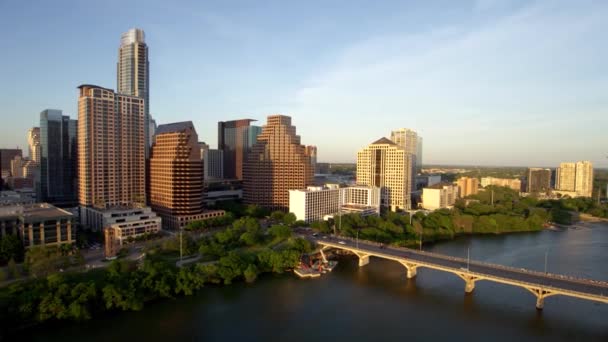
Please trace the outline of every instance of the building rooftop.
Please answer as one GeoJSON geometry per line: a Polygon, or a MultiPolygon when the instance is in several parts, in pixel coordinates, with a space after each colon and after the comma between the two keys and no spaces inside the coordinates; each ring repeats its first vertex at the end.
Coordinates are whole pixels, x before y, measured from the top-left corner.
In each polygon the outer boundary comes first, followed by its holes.
{"type": "Polygon", "coordinates": [[[447,182],[440,182],[433,185],[426,187],[426,189],[443,189],[444,186],[454,186],[454,184],[447,182]]]}
{"type": "Polygon", "coordinates": [[[182,132],[189,129],[194,129],[194,127],[192,121],[186,121],[182,122],[179,122],[167,124],[159,125],[156,130],[155,133],[156,135],[168,133],[177,133],[182,132]]]}
{"type": "Polygon", "coordinates": [[[393,145],[397,145],[394,142],[389,139],[385,137],[383,137],[372,143],[372,145],[379,145],[384,144],[393,145]]]}
{"type": "Polygon", "coordinates": [[[72,217],[74,215],[69,212],[65,210],[56,207],[50,204],[46,203],[37,203],[35,204],[27,205],[23,206],[23,211],[22,216],[25,222],[37,222],[47,220],[54,220],[64,218],[72,217]]]}

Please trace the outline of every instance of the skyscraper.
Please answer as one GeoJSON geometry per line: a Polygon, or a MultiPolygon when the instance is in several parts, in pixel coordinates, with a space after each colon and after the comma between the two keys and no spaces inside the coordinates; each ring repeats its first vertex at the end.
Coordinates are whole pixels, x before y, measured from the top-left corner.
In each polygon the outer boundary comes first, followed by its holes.
{"type": "Polygon", "coordinates": [[[526,192],[531,193],[545,193],[551,189],[551,169],[535,168],[529,168],[527,174],[527,179],[526,192]]]}
{"type": "Polygon", "coordinates": [[[221,216],[219,212],[203,213],[203,164],[200,157],[200,150],[197,133],[191,121],[161,125],[158,127],[151,150],[150,161],[150,203],[153,210],[161,216],[165,227],[172,229],[182,228],[191,221],[209,218],[215,215],[221,216]]]}
{"type": "Polygon", "coordinates": [[[121,94],[141,97],[144,101],[144,111],[145,115],[144,122],[145,150],[145,156],[148,157],[150,144],[151,144],[149,130],[150,130],[149,97],[149,70],[148,47],[145,41],[145,35],[144,30],[133,28],[121,35],[121,42],[118,53],[117,74],[117,92],[121,94]]]}
{"type": "Polygon", "coordinates": [[[305,150],[307,155],[310,156],[311,160],[311,163],[313,168],[313,172],[316,173],[317,173],[317,147],[312,145],[308,145],[305,150]]]}
{"type": "Polygon", "coordinates": [[[77,201],[77,120],[72,120],[68,115],[63,115],[61,110],[49,109],[45,109],[40,114],[40,200],[46,202],[62,206],[69,206],[76,205],[77,201]]]}
{"type": "Polygon", "coordinates": [[[593,167],[591,162],[587,161],[581,161],[577,162],[562,162],[556,172],[556,190],[564,192],[564,195],[568,195],[580,197],[591,197],[593,189],[593,167]]]}
{"type": "Polygon", "coordinates": [[[11,161],[17,156],[22,156],[22,149],[0,149],[0,171],[1,177],[5,178],[11,175],[11,161]]]}
{"type": "Polygon", "coordinates": [[[357,163],[356,178],[358,184],[379,187],[381,188],[381,205],[393,211],[411,209],[411,193],[412,189],[411,176],[413,159],[413,155],[400,146],[388,139],[383,137],[358,152],[357,157],[357,163]]]}
{"type": "Polygon", "coordinates": [[[310,156],[306,154],[305,147],[300,141],[300,136],[296,135],[296,127],[291,124],[291,117],[283,115],[272,115],[267,117],[267,124],[262,127],[262,131],[248,156],[243,172],[244,184],[244,199],[246,203],[260,205],[267,208],[279,210],[289,210],[289,190],[298,189],[304,189],[313,183],[313,171],[310,156]]]}
{"type": "Polygon", "coordinates": [[[246,160],[248,154],[257,140],[257,136],[261,133],[261,127],[250,124],[256,120],[248,119],[237,120],[222,122],[218,122],[218,149],[223,151],[223,178],[243,180],[243,166],[246,160]]]}
{"type": "Polygon", "coordinates": [[[145,158],[144,154],[146,137],[144,130],[145,124],[144,99],[139,97],[117,94],[112,90],[93,85],[81,85],[79,87],[78,152],[79,204],[84,207],[107,208],[120,205],[142,204],[146,201],[145,182],[145,158]]]}
{"type": "Polygon", "coordinates": [[[28,143],[29,151],[28,155],[30,160],[39,163],[40,161],[40,127],[32,127],[28,132],[28,143]]]}
{"type": "Polygon", "coordinates": [[[420,141],[417,132],[411,129],[405,128],[401,128],[391,132],[391,140],[397,145],[403,148],[405,152],[412,155],[410,184],[409,185],[410,189],[413,189],[415,182],[415,178],[418,169],[417,165],[418,161],[417,157],[419,152],[422,153],[421,147],[420,145],[420,150],[418,144],[420,141]]]}

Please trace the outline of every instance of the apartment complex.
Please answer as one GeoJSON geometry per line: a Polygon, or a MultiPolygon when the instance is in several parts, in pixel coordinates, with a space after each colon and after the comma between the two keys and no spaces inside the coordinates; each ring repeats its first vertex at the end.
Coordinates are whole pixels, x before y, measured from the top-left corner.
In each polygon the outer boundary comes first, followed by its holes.
{"type": "Polygon", "coordinates": [[[147,159],[149,147],[151,143],[149,129],[150,122],[149,101],[149,72],[148,47],[145,41],[145,34],[143,30],[134,28],[122,34],[120,46],[118,51],[117,74],[117,93],[127,95],[139,97],[143,99],[143,109],[144,113],[143,124],[143,134],[145,145],[145,156],[147,159]]]}
{"type": "Polygon", "coordinates": [[[412,170],[413,155],[387,138],[381,138],[358,152],[357,157],[357,166],[356,175],[357,183],[370,186],[381,188],[381,203],[383,207],[389,208],[393,211],[400,210],[411,210],[412,170]]]}
{"type": "Polygon", "coordinates": [[[456,182],[458,188],[459,196],[463,198],[470,195],[474,195],[478,193],[479,183],[479,179],[472,177],[460,177],[456,182]]]}
{"type": "Polygon", "coordinates": [[[572,197],[591,197],[593,190],[593,176],[594,172],[592,163],[588,161],[581,161],[577,162],[565,162],[560,164],[556,171],[556,190],[563,195],[568,195],[572,197]]]}
{"type": "MultiPolygon", "coordinates": [[[[78,203],[77,192],[78,187],[77,178],[77,126],[78,122],[63,114],[61,110],[47,109],[40,112],[40,188],[38,192],[42,201],[64,206],[74,206],[78,203]]],[[[97,155],[101,156],[104,151],[99,151],[97,155]]]]}
{"type": "Polygon", "coordinates": [[[434,210],[444,208],[451,208],[454,204],[458,196],[458,186],[453,184],[443,183],[439,183],[429,187],[423,189],[422,202],[422,208],[429,210],[434,210]]]}
{"type": "Polygon", "coordinates": [[[283,115],[272,115],[267,118],[267,122],[252,148],[244,167],[244,191],[243,195],[246,203],[258,205],[275,210],[289,210],[289,190],[296,189],[303,189],[312,184],[314,175],[310,156],[300,141],[300,136],[296,135],[296,127],[291,124],[291,117],[283,115]]]}
{"type": "Polygon", "coordinates": [[[28,149],[29,147],[28,153],[29,159],[39,164],[41,155],[40,154],[40,146],[41,142],[40,137],[40,127],[33,127],[28,130],[27,141],[28,139],[28,149]]]}
{"type": "Polygon", "coordinates": [[[521,191],[522,185],[520,179],[510,179],[502,178],[486,177],[482,177],[481,180],[481,186],[486,187],[491,185],[495,186],[506,187],[510,188],[515,191],[521,191]]]}
{"type": "Polygon", "coordinates": [[[222,162],[223,175],[220,178],[243,180],[243,166],[252,147],[257,142],[257,137],[261,132],[262,128],[251,124],[257,120],[250,119],[237,120],[222,122],[218,122],[218,150],[222,151],[223,164],[222,162]]]}
{"type": "Polygon", "coordinates": [[[378,215],[380,211],[380,188],[364,186],[357,186],[341,187],[335,183],[322,186],[310,186],[305,189],[289,190],[290,200],[289,211],[295,214],[298,220],[302,220],[308,223],[323,220],[329,215],[340,213],[344,214],[357,213],[363,216],[372,215],[378,215]]]}
{"type": "Polygon", "coordinates": [[[39,245],[48,246],[53,246],[65,244],[70,244],[76,242],[76,229],[73,216],[70,212],[64,210],[47,203],[30,204],[5,207],[0,208],[0,231],[3,236],[10,234],[18,234],[26,248],[39,245]]]}
{"type": "MultiPolygon", "coordinates": [[[[111,208],[116,206],[146,203],[145,180],[145,167],[144,100],[138,97],[118,94],[112,90],[93,85],[81,85],[79,99],[78,140],[78,189],[79,203],[81,207],[111,208]]],[[[86,216],[80,215],[83,223],[87,222],[86,216]]]]}
{"type": "Polygon", "coordinates": [[[545,193],[551,190],[551,170],[543,168],[529,168],[527,172],[527,177],[526,192],[531,193],[545,193]]]}

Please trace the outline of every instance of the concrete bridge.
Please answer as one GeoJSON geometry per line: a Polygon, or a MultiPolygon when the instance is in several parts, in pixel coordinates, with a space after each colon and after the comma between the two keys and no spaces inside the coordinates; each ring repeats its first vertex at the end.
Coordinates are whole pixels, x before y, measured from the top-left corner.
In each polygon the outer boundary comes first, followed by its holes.
{"type": "Polygon", "coordinates": [[[600,302],[608,303],[608,282],[577,278],[561,275],[547,273],[475,261],[434,253],[426,252],[405,248],[384,246],[378,243],[362,240],[356,240],[344,237],[336,237],[329,235],[308,236],[321,247],[321,255],[325,258],[323,251],[332,248],[348,251],[359,257],[359,266],[368,265],[370,256],[393,260],[403,265],[407,271],[407,278],[412,278],[416,276],[418,268],[424,267],[455,274],[465,282],[465,292],[470,293],[474,290],[476,281],[491,281],[521,287],[532,293],[536,298],[536,309],[542,309],[544,305],[544,299],[551,296],[560,295],[573,297],[600,302]]]}

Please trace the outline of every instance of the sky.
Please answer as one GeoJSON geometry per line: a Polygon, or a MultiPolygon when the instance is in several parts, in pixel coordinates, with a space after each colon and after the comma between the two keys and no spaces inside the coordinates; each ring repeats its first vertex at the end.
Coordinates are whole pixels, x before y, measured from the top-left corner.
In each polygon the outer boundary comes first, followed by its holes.
{"type": "Polygon", "coordinates": [[[401,127],[414,128],[423,138],[423,163],[451,165],[557,166],[561,161],[591,160],[595,167],[608,167],[608,43],[608,1],[519,1],[515,0],[439,1],[150,1],[66,1],[0,0],[0,147],[20,147],[27,151],[26,133],[30,127],[39,125],[39,113],[46,108],[60,109],[77,119],[77,86],[86,83],[115,89],[117,52],[121,33],[136,26],[145,30],[150,56],[150,112],[159,124],[193,120],[201,141],[217,146],[217,122],[242,118],[256,119],[263,125],[267,115],[279,113],[291,116],[304,145],[317,145],[319,162],[355,162],[357,150],[401,127]]]}

